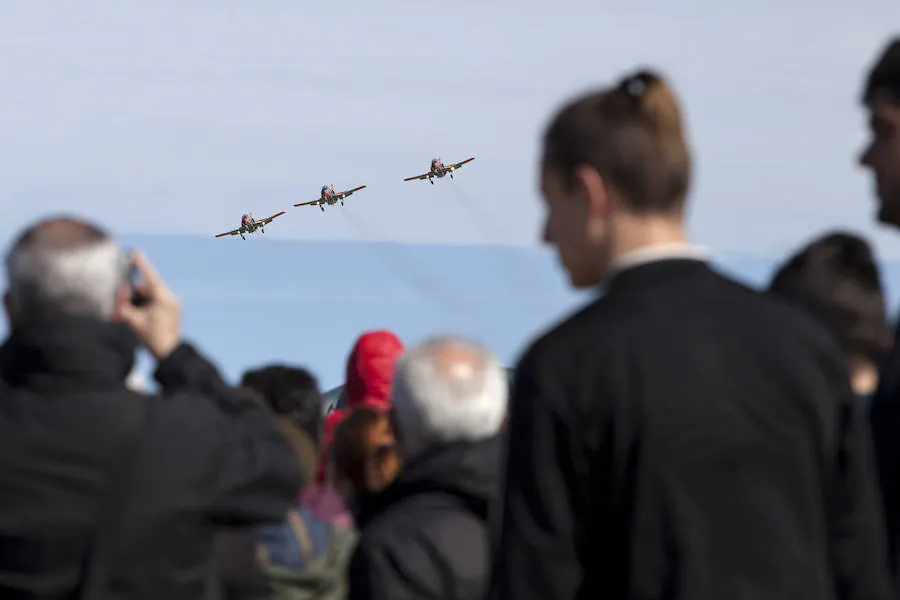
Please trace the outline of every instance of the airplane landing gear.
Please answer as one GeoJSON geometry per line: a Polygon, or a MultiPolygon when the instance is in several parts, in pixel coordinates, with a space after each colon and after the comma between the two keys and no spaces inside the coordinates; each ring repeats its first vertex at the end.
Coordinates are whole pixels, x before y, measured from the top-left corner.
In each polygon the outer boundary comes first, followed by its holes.
{"type": "Polygon", "coordinates": [[[323,213],[324,211],[324,206],[320,205],[320,209],[323,213]]]}
{"type": "Polygon", "coordinates": [[[344,203],[342,199],[341,204],[341,206],[344,206],[344,203]]]}
{"type": "Polygon", "coordinates": [[[263,234],[265,233],[263,228],[261,228],[261,233],[263,234]]]}
{"type": "Polygon", "coordinates": [[[430,182],[433,186],[434,184],[434,183],[433,179],[429,179],[430,182]]]}

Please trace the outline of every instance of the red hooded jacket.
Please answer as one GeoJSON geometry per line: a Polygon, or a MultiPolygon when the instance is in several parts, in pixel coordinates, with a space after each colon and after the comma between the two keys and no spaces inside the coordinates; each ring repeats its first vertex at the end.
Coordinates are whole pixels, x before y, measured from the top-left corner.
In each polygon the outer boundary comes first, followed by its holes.
{"type": "Polygon", "coordinates": [[[392,332],[385,330],[376,330],[362,334],[357,340],[347,360],[345,384],[343,392],[346,399],[346,407],[335,411],[326,416],[323,425],[322,450],[317,478],[320,482],[324,477],[325,462],[330,449],[334,431],[339,423],[357,406],[368,406],[380,411],[389,410],[391,403],[391,393],[396,362],[405,349],[401,340],[392,332]]]}

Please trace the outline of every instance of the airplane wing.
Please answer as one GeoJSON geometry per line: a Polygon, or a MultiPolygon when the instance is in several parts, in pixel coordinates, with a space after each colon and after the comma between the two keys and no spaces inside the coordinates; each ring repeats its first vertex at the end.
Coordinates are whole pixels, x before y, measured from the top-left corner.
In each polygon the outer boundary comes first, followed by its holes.
{"type": "Polygon", "coordinates": [[[404,182],[408,181],[417,180],[423,180],[429,178],[430,174],[431,173],[425,173],[427,174],[423,174],[412,177],[410,177],[403,179],[404,182]]]}
{"type": "Polygon", "coordinates": [[[285,211],[281,211],[271,216],[264,219],[261,219],[258,223],[263,225],[268,224],[273,221],[277,217],[282,215],[285,214],[285,211]]]}
{"type": "Polygon", "coordinates": [[[312,201],[295,204],[294,203],[294,207],[306,206],[309,205],[313,206],[317,206],[322,204],[322,202],[321,198],[316,200],[312,201]]]}
{"type": "Polygon", "coordinates": [[[457,169],[466,164],[474,160],[475,158],[476,157],[471,157],[467,159],[457,163],[450,165],[450,168],[455,169],[457,169]]]}
{"type": "Polygon", "coordinates": [[[240,229],[236,229],[231,231],[215,235],[216,239],[224,236],[231,236],[236,235],[240,233],[240,229]]]}
{"type": "Polygon", "coordinates": [[[357,191],[358,191],[368,186],[364,185],[352,189],[350,190],[344,191],[337,194],[339,198],[344,198],[352,194],[357,191]]]}

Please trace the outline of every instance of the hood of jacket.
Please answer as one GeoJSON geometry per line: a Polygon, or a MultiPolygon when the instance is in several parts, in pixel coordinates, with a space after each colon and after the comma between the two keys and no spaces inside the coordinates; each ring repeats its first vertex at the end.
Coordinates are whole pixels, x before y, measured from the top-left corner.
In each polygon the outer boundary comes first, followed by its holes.
{"type": "Polygon", "coordinates": [[[344,393],[346,397],[346,407],[351,408],[362,405],[368,406],[385,411],[390,405],[390,399],[396,362],[404,350],[404,345],[394,333],[386,330],[378,330],[365,333],[359,337],[347,360],[344,393]]]}
{"type": "Polygon", "coordinates": [[[394,504],[408,497],[420,494],[445,494],[457,498],[476,514],[487,520],[489,508],[499,493],[500,486],[502,442],[499,435],[481,441],[456,443],[436,448],[404,465],[403,469],[393,483],[381,492],[361,497],[356,516],[357,527],[361,528],[394,504]]]}
{"type": "Polygon", "coordinates": [[[80,317],[58,317],[43,323],[14,331],[0,347],[0,377],[9,387],[26,388],[36,391],[46,390],[101,389],[122,388],[135,363],[135,352],[138,346],[137,338],[125,325],[80,317]]]}

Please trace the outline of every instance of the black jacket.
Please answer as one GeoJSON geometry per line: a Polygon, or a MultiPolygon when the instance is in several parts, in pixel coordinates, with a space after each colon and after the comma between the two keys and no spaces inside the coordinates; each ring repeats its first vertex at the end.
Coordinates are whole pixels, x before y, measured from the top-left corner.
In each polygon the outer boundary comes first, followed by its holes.
{"type": "Polygon", "coordinates": [[[158,365],[155,377],[165,394],[151,398],[127,391],[123,383],[134,362],[135,339],[124,327],[82,319],[67,319],[13,334],[0,349],[0,598],[50,600],[76,597],[98,519],[98,501],[113,465],[121,429],[141,403],[149,403],[148,422],[136,450],[134,468],[138,474],[131,487],[114,570],[113,598],[158,600],[197,599],[204,596],[211,573],[209,565],[214,527],[220,524],[250,524],[280,520],[299,489],[302,477],[295,457],[262,407],[231,392],[213,367],[189,345],[182,345],[158,365]]]}
{"type": "Polygon", "coordinates": [[[472,444],[455,444],[418,458],[407,465],[392,485],[383,492],[366,500],[357,516],[361,536],[349,570],[350,600],[396,600],[429,599],[482,600],[489,587],[490,563],[488,524],[488,509],[496,498],[500,468],[500,445],[497,437],[472,444]]]}
{"type": "Polygon", "coordinates": [[[881,369],[878,389],[871,399],[870,417],[886,519],[890,552],[889,560],[898,593],[895,597],[900,598],[900,321],[895,332],[895,346],[881,369]]]}
{"type": "Polygon", "coordinates": [[[613,277],[604,295],[537,340],[518,364],[508,427],[509,443],[501,540],[497,554],[496,596],[503,600],[645,599],[882,600],[890,596],[883,527],[865,415],[850,389],[842,355],[825,330],[789,307],[721,276],[699,260],[671,259],[630,268],[613,277]]]}

